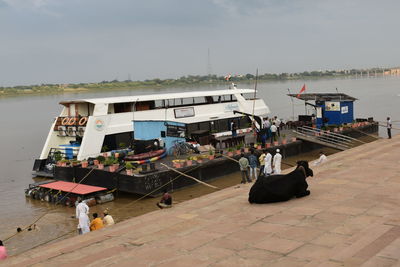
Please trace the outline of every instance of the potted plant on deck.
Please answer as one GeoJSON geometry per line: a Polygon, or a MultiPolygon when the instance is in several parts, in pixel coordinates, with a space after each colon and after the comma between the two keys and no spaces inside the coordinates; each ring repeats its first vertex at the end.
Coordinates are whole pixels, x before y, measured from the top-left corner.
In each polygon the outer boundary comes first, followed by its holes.
{"type": "Polygon", "coordinates": [[[186,161],[186,165],[188,166],[192,166],[193,161],[192,163],[192,157],[190,156],[188,156],[186,161]]]}
{"type": "Polygon", "coordinates": [[[60,162],[61,165],[59,166],[66,167],[67,167],[67,166],[70,162],[70,161],[66,159],[62,159],[60,162]]]}
{"type": "Polygon", "coordinates": [[[233,151],[233,147],[232,149],[231,147],[227,149],[227,156],[229,157],[233,157],[234,154],[233,153],[234,149],[233,151]]]}
{"type": "Polygon", "coordinates": [[[126,167],[126,171],[127,175],[128,175],[132,176],[133,174],[133,165],[129,162],[127,162],[125,166],[126,167]]]}
{"type": "Polygon", "coordinates": [[[84,160],[81,162],[81,167],[83,168],[87,168],[88,166],[88,161],[84,160]]]}
{"type": "Polygon", "coordinates": [[[241,153],[241,145],[239,144],[237,145],[236,146],[236,152],[235,150],[236,155],[240,155],[241,153]]]}
{"type": "Polygon", "coordinates": [[[209,160],[213,160],[215,158],[214,151],[211,149],[209,149],[209,157],[208,155],[209,160]]]}

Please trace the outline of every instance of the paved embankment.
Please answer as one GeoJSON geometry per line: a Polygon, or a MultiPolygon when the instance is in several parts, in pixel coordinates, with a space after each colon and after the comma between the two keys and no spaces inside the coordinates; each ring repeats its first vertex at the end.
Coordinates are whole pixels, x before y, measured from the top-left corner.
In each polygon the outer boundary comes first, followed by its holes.
{"type": "Polygon", "coordinates": [[[2,263],[8,266],[18,265],[57,266],[80,266],[84,265],[101,266],[113,265],[124,266],[357,266],[391,266],[399,264],[400,254],[400,135],[391,140],[384,139],[330,156],[327,164],[314,168],[314,178],[308,178],[311,192],[310,196],[276,204],[252,205],[246,202],[250,185],[236,186],[176,205],[171,209],[157,211],[119,223],[112,227],[37,248],[18,256],[12,257],[2,263]]]}

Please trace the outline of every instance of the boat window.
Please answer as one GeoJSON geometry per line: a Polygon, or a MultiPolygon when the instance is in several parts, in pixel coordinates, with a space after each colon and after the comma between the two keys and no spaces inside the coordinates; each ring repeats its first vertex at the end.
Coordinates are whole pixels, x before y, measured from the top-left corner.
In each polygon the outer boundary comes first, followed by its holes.
{"type": "Polygon", "coordinates": [[[231,95],[223,95],[222,98],[222,102],[230,102],[231,100],[231,95]]]}
{"type": "Polygon", "coordinates": [[[221,101],[221,96],[213,96],[213,99],[214,103],[220,103],[221,101]]]}
{"type": "Polygon", "coordinates": [[[164,108],[165,104],[165,100],[155,100],[155,107],[156,109],[163,108],[164,108]]]}
{"type": "Polygon", "coordinates": [[[199,130],[206,130],[210,131],[210,123],[208,122],[200,122],[199,125],[199,130]]]}
{"type": "Polygon", "coordinates": [[[102,152],[105,152],[118,149],[122,146],[126,146],[123,148],[127,148],[125,147],[130,144],[133,138],[133,132],[125,132],[123,133],[113,134],[105,136],[104,141],[102,147],[102,152]]]}
{"type": "Polygon", "coordinates": [[[235,95],[231,95],[232,97],[231,96],[232,101],[237,101],[237,99],[235,95]]]}
{"type": "Polygon", "coordinates": [[[184,138],[185,136],[186,129],[185,126],[169,125],[167,125],[167,136],[172,137],[179,137],[184,138]]]}
{"type": "Polygon", "coordinates": [[[155,104],[154,102],[156,101],[144,101],[140,102],[137,102],[135,105],[135,111],[142,111],[147,110],[154,109],[155,104]]]}
{"type": "Polygon", "coordinates": [[[203,104],[207,103],[204,97],[195,97],[194,100],[195,104],[203,104]]]}
{"type": "Polygon", "coordinates": [[[132,103],[128,102],[124,103],[114,103],[114,113],[118,113],[131,112],[132,110],[132,103]]]}
{"type": "Polygon", "coordinates": [[[217,131],[218,132],[222,132],[229,131],[230,129],[230,123],[231,119],[222,119],[224,120],[219,120],[215,122],[215,127],[217,131]]]}
{"type": "Polygon", "coordinates": [[[194,99],[192,98],[183,98],[182,101],[182,105],[193,105],[194,103],[194,99]]]}
{"type": "Polygon", "coordinates": [[[166,102],[168,107],[172,107],[176,106],[175,101],[177,99],[170,99],[166,100],[166,102]]]}
{"type": "Polygon", "coordinates": [[[200,130],[199,129],[199,125],[198,123],[194,123],[192,124],[188,124],[187,127],[187,132],[190,133],[194,131],[200,130]]]}
{"type": "Polygon", "coordinates": [[[251,120],[246,116],[242,116],[244,117],[240,117],[239,120],[239,128],[246,128],[251,127],[251,120]]]}
{"type": "Polygon", "coordinates": [[[242,94],[242,95],[246,100],[250,100],[254,99],[254,93],[244,93],[246,94],[242,94]]]}

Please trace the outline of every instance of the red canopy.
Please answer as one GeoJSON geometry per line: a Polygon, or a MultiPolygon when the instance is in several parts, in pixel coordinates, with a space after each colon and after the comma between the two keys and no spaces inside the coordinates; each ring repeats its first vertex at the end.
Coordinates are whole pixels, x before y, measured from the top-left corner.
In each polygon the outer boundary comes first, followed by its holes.
{"type": "Polygon", "coordinates": [[[69,192],[82,195],[100,191],[107,190],[107,188],[80,184],[70,182],[60,181],[55,181],[57,182],[46,183],[48,184],[39,185],[40,187],[52,189],[56,190],[60,190],[65,192],[69,192]]]}

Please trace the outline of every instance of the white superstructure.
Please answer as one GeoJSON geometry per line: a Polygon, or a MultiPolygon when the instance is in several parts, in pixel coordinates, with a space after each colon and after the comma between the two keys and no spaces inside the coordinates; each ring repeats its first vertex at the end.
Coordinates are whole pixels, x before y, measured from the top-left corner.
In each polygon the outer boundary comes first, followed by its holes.
{"type": "Polygon", "coordinates": [[[201,123],[214,122],[219,122],[221,129],[225,127],[225,120],[243,116],[239,114],[233,114],[234,110],[263,117],[269,113],[269,109],[262,99],[254,99],[254,89],[239,89],[235,89],[156,94],[119,97],[74,100],[59,102],[64,106],[60,116],[56,118],[51,127],[43,149],[40,156],[40,160],[47,159],[51,150],[58,149],[63,145],[67,146],[75,141],[80,144],[74,152],[78,160],[96,156],[100,153],[105,141],[113,143],[117,142],[122,135],[131,135],[134,130],[132,124],[132,120],[155,120],[176,121],[202,128],[201,123]]]}

